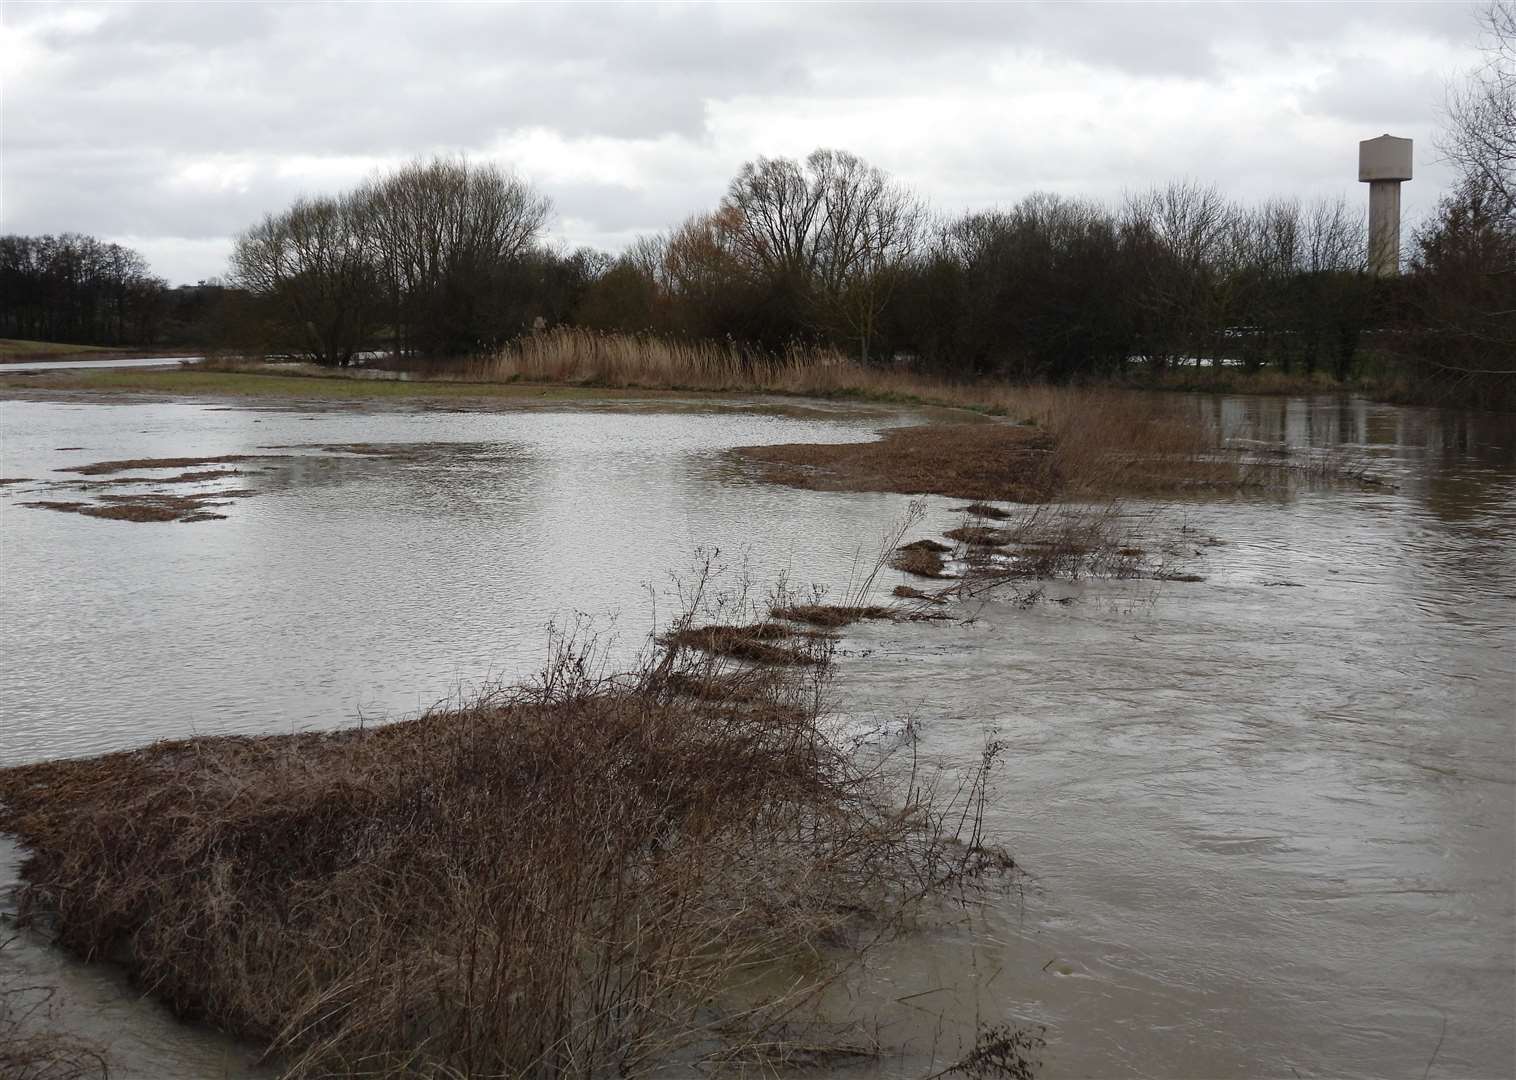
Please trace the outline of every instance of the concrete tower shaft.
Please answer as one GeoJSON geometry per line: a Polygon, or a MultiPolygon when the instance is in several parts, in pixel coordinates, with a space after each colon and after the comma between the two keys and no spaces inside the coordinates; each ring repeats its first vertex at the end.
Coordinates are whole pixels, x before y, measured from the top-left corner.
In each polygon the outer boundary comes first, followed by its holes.
{"type": "Polygon", "coordinates": [[[1400,249],[1400,184],[1412,178],[1412,140],[1386,134],[1377,138],[1361,141],[1359,145],[1359,180],[1370,184],[1369,227],[1369,270],[1379,276],[1392,276],[1399,273],[1400,249]]]}

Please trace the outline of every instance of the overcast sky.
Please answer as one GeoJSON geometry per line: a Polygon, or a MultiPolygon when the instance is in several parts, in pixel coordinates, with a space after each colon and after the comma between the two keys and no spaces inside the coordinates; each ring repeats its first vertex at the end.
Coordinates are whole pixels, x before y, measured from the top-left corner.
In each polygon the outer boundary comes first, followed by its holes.
{"type": "Polygon", "coordinates": [[[1388,132],[1416,140],[1416,179],[1403,190],[1407,218],[1427,212],[1448,180],[1431,145],[1446,84],[1477,62],[1474,10],[1461,4],[1188,4],[598,5],[170,3],[75,5],[4,1],[0,61],[3,83],[3,232],[86,232],[137,247],[174,284],[222,275],[233,235],[302,193],[334,192],[413,156],[457,152],[510,165],[555,201],[554,240],[618,250],[638,233],[662,230],[717,202],[741,162],[761,154],[801,156],[820,144],[852,150],[911,184],[942,212],[1007,204],[1036,189],[1103,198],[1172,178],[1200,179],[1246,200],[1279,192],[1367,201],[1356,179],[1356,141],[1388,132]]]}

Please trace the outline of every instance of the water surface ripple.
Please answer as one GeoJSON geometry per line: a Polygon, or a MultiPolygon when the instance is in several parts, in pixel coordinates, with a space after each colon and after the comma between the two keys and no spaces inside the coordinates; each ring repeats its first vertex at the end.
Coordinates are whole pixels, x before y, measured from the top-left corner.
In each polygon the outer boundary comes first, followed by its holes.
{"type": "MultiPolygon", "coordinates": [[[[1190,406],[1260,446],[1347,447],[1387,483],[1369,490],[1306,486],[1292,495],[1132,508],[1134,529],[1187,530],[1200,583],[1117,582],[1051,586],[1075,604],[975,604],[965,625],[859,625],[844,642],[839,700],[861,725],[918,723],[923,754],[951,766],[973,762],[989,736],[1009,743],[990,821],[1029,873],[1026,886],[980,916],[877,953],[848,995],[852,1008],[884,1010],[886,1042],[908,1048],[884,1070],[910,1073],[957,1050],[977,1021],[1047,1024],[1046,1076],[1510,1076],[1516,1067],[1511,1018],[1516,1011],[1516,436],[1511,419],[1324,400],[1191,398],[1190,406]]],[[[235,410],[196,404],[94,405],[0,402],[0,476],[58,480],[57,468],[107,458],[249,452],[273,444],[395,443],[414,448],[400,460],[297,450],[234,482],[260,490],[213,523],[142,525],[19,508],[38,486],[0,488],[0,763],[109,750],[187,734],[288,731],[410,711],[492,676],[518,677],[542,661],[545,624],[590,612],[633,648],[651,620],[648,594],[713,546],[765,584],[778,573],[842,588],[908,501],[900,496],[800,492],[766,486],[716,452],[743,443],[864,439],[893,416],[843,410],[808,418],[750,410],[541,409],[485,413],[235,410]]],[[[199,1076],[226,1046],[176,1024],[29,939],[7,963],[49,972],[66,987],[68,1022],[119,1043],[118,1075],[199,1076]]],[[[927,531],[959,523],[951,501],[932,499],[927,531]]]]}

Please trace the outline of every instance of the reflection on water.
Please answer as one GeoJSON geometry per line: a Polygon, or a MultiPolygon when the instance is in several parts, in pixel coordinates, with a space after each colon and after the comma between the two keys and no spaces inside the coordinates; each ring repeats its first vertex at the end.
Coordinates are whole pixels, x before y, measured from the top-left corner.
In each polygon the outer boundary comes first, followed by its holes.
{"type": "Polygon", "coordinates": [[[870,413],[807,421],[749,411],[684,414],[580,411],[476,413],[315,413],[218,411],[182,404],[105,407],[9,402],[4,407],[4,477],[62,478],[52,470],[104,459],[245,453],[294,444],[436,444],[394,460],[309,454],[256,463],[223,485],[262,492],[225,510],[229,520],[187,525],[130,524],[22,508],[15,504],[40,497],[34,484],[5,487],[0,639],[11,661],[4,690],[0,761],[110,750],[153,738],[342,725],[365,713],[412,712],[490,675],[526,675],[542,662],[545,624],[583,610],[599,615],[623,610],[636,620],[627,636],[641,638],[647,584],[666,586],[669,570],[689,567],[695,547],[719,547],[733,559],[750,549],[762,581],[785,569],[801,580],[840,580],[903,499],[862,496],[839,512],[823,496],[761,486],[716,459],[721,447],[769,441],[867,439],[884,420],[870,413]]]}
{"type": "MultiPolygon", "coordinates": [[[[908,1047],[898,1072],[953,1053],[975,1021],[1047,1024],[1046,1076],[1420,1075],[1445,1076],[1508,1076],[1513,1063],[1516,770],[1516,435],[1508,418],[1322,400],[1185,398],[1239,438],[1301,446],[1348,446],[1388,483],[1370,490],[1305,489],[1289,500],[1242,498],[1166,511],[1165,520],[1226,541],[1195,556],[1203,584],[1120,582],[1057,587],[1074,605],[977,604],[967,625],[858,625],[839,674],[841,703],[863,723],[917,721],[923,754],[949,764],[972,761],[991,732],[1011,743],[991,821],[1029,872],[1028,886],[964,926],[930,933],[875,955],[849,1002],[885,1013],[885,1042],[908,1047]]],[[[517,676],[539,664],[548,620],[614,613],[628,649],[649,623],[646,585],[661,587],[700,545],[749,558],[752,576],[843,585],[908,500],[898,496],[802,492],[765,486],[713,451],[748,442],[868,438],[882,418],[846,412],[811,421],[747,411],[420,413],[218,411],[195,405],[91,406],[4,402],[0,476],[51,479],[53,469],[103,458],[246,452],[268,445],[373,442],[423,448],[396,460],[299,453],[231,483],[259,490],[220,522],[142,526],[17,508],[35,486],[0,488],[0,630],[7,660],[0,697],[0,762],[98,751],[193,733],[282,731],[413,709],[491,675],[517,676]]],[[[194,1076],[206,1044],[191,1030],[160,1040],[166,1075],[194,1076]]],[[[932,500],[933,525],[956,523],[947,500],[932,500]]]]}
{"type": "Polygon", "coordinates": [[[8,363],[0,365],[0,374],[59,370],[170,367],[203,360],[203,356],[168,357],[121,358],[102,360],[43,360],[8,363]]]}

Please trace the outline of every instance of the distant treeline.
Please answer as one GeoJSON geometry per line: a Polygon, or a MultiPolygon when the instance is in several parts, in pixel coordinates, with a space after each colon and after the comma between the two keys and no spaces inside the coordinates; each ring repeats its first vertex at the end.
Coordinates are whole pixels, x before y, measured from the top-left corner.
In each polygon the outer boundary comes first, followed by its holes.
{"type": "Polygon", "coordinates": [[[221,331],[213,322],[221,308],[221,287],[196,286],[173,289],[151,273],[145,259],[134,250],[79,234],[35,236],[0,235],[0,337],[86,345],[137,347],[203,342],[221,331]]]}
{"type": "Polygon", "coordinates": [[[343,366],[372,351],[406,364],[489,352],[520,335],[559,325],[741,343],[747,355],[778,354],[797,344],[832,347],[866,364],[904,366],[947,377],[1054,381],[1158,378],[1178,366],[1370,379],[1407,395],[1516,406],[1516,146],[1510,132],[1511,84],[1475,84],[1463,115],[1474,119],[1448,156],[1462,166],[1462,180],[1411,238],[1402,277],[1377,279],[1366,272],[1366,213],[1344,201],[1304,203],[1284,198],[1243,206],[1204,184],[1176,182],[1127,197],[1115,206],[1041,192],[1005,208],[940,218],[914,193],[852,153],[822,149],[801,160],[762,157],[741,167],[718,205],[664,234],[642,237],[617,257],[586,248],[565,254],[543,242],[552,206],[545,195],[497,166],[443,158],[413,163],[341,195],[301,199],[238,237],[226,282],[171,291],[133,251],[78,235],[0,238],[0,335],[91,344],[146,345],[180,341],[343,366]]]}
{"type": "Polygon", "coordinates": [[[1126,198],[1118,207],[1039,193],[1005,209],[935,219],[917,196],[851,153],[819,149],[803,161],[761,158],[742,167],[719,206],[664,234],[642,238],[616,258],[586,248],[566,255],[540,243],[550,203],[528,185],[493,166],[450,160],[419,161],[342,196],[304,200],[246,232],[236,244],[231,280],[252,302],[242,333],[260,347],[341,365],[369,348],[425,359],[486,352],[537,326],[562,325],[740,342],[777,353],[797,342],[829,345],[873,364],[903,364],[945,376],[1054,380],[1145,376],[1182,364],[1329,374],[1346,381],[1368,372],[1437,387],[1487,388],[1516,367],[1516,228],[1485,186],[1466,181],[1412,239],[1404,277],[1378,280],[1366,272],[1365,214],[1345,203],[1275,200],[1243,207],[1202,184],[1175,183],[1126,198]]]}
{"type": "Polygon", "coordinates": [[[405,360],[483,353],[534,329],[554,325],[732,341],[777,355],[796,343],[832,346],[867,364],[903,364],[949,377],[1065,380],[1150,377],[1182,363],[1371,379],[1410,394],[1516,405],[1516,5],[1496,4],[1486,16],[1488,64],[1451,97],[1441,153],[1459,168],[1460,180],[1409,244],[1403,277],[1369,276],[1363,206],[1279,199],[1244,207],[1197,183],[1171,183],[1109,205],[1035,193],[1011,207],[940,219],[918,196],[852,153],[818,149],[804,160],[760,158],[741,167],[719,205],[664,234],[641,238],[616,257],[587,249],[562,254],[541,243],[550,201],[498,167],[445,159],[414,163],[341,196],[303,200],[249,230],[237,242],[230,279],[252,302],[240,324],[245,342],[338,365],[374,348],[405,360]]]}

